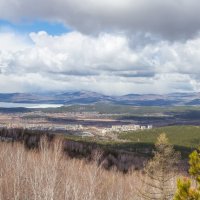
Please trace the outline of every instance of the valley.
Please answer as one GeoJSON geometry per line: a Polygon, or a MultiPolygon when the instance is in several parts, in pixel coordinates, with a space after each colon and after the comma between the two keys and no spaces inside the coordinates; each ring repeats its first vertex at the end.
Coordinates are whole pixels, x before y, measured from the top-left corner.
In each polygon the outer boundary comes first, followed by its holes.
{"type": "Polygon", "coordinates": [[[52,106],[47,108],[40,105],[36,108],[31,108],[23,107],[0,108],[0,128],[17,129],[15,128],[25,129],[36,132],[47,132],[51,134],[60,135],[73,141],[79,141],[99,144],[112,149],[119,149],[127,151],[133,151],[130,149],[135,149],[135,146],[152,146],[160,133],[165,132],[173,144],[187,154],[194,148],[198,146],[200,142],[198,138],[200,134],[200,108],[199,106],[153,106],[155,107],[141,106],[121,105],[106,103],[82,104],[67,105],[59,107],[52,106]]]}

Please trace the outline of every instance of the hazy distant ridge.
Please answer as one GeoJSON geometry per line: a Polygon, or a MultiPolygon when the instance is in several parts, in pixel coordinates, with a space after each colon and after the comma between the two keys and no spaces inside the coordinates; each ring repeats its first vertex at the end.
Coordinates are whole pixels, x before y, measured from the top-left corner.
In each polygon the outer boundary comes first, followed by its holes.
{"type": "Polygon", "coordinates": [[[122,96],[111,96],[100,94],[100,93],[84,91],[74,92],[55,93],[47,94],[25,93],[0,93],[0,102],[25,103],[34,103],[57,104],[88,104],[100,102],[105,102],[118,104],[123,105],[147,106],[162,106],[185,105],[200,105],[200,93],[175,93],[162,95],[154,94],[130,94],[122,96]]]}

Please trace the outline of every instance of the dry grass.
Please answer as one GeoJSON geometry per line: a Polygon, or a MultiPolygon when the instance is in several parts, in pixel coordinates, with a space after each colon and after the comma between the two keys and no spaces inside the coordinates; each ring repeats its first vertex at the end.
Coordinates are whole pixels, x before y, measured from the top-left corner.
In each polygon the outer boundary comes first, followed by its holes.
{"type": "Polygon", "coordinates": [[[12,144],[0,142],[0,200],[129,200],[129,199],[133,200],[140,199],[136,194],[136,189],[139,185],[139,179],[138,172],[131,172],[125,175],[113,169],[114,170],[107,171],[96,165],[96,163],[88,163],[83,160],[71,159],[62,153],[62,145],[59,140],[55,141],[50,148],[45,140],[43,140],[40,147],[40,151],[35,150],[27,151],[21,144],[17,143],[12,144]]]}

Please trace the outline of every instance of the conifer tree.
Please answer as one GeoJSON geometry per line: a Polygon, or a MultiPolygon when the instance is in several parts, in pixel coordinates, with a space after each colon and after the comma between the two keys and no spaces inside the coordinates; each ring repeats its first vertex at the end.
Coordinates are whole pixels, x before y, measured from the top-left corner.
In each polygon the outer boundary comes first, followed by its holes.
{"type": "Polygon", "coordinates": [[[178,179],[177,184],[177,190],[175,195],[174,200],[200,200],[200,147],[199,149],[192,152],[189,157],[189,165],[190,163],[189,173],[192,177],[192,179],[186,178],[178,179]]]}
{"type": "Polygon", "coordinates": [[[180,154],[174,150],[173,146],[169,143],[168,139],[164,133],[157,138],[157,142],[155,144],[155,149],[153,158],[148,162],[147,163],[144,170],[145,174],[142,178],[142,187],[139,191],[139,196],[143,199],[165,200],[172,199],[173,197],[174,192],[173,181],[176,174],[178,161],[179,161],[180,154]]]}

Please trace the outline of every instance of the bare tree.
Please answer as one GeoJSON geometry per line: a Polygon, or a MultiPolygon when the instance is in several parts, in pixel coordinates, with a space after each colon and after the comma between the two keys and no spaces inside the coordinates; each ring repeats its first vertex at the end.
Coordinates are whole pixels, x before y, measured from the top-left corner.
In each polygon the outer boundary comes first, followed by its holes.
{"type": "Polygon", "coordinates": [[[174,186],[177,169],[178,161],[179,163],[180,154],[174,150],[173,146],[169,143],[168,139],[164,133],[157,138],[157,142],[155,144],[155,148],[154,155],[152,159],[148,161],[144,169],[144,172],[145,176],[143,175],[141,179],[142,183],[142,187],[138,190],[139,196],[143,199],[147,199],[151,200],[152,199],[167,200],[172,199],[174,192],[174,186]]]}
{"type": "Polygon", "coordinates": [[[88,163],[87,160],[71,159],[64,154],[62,147],[62,141],[56,140],[50,144],[45,139],[41,141],[39,150],[28,150],[19,143],[14,143],[0,142],[0,200],[19,200],[23,199],[34,200],[108,200],[116,199],[114,200],[137,200],[134,189],[138,183],[138,172],[134,171],[125,175],[115,170],[106,171],[101,166],[97,166],[96,161],[88,163]]]}

